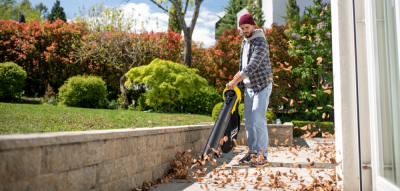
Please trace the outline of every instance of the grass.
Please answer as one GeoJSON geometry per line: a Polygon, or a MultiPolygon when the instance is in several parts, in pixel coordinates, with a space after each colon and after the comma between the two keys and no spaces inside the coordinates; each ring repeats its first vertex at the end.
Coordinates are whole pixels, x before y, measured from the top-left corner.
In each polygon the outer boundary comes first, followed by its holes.
{"type": "Polygon", "coordinates": [[[30,104],[8,103],[0,103],[0,134],[12,134],[35,133],[46,132],[77,131],[107,129],[113,129],[139,127],[175,126],[180,125],[193,125],[202,122],[212,122],[212,116],[188,114],[149,113],[141,112],[143,111],[123,110],[95,109],[80,108],[61,106],[55,106],[44,104],[30,104]]]}

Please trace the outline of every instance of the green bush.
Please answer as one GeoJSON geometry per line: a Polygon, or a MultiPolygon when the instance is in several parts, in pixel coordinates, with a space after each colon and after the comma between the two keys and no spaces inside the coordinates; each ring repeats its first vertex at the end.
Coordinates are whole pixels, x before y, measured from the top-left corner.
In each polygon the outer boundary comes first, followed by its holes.
{"type": "Polygon", "coordinates": [[[182,64],[158,59],[154,59],[149,65],[131,68],[129,72],[125,73],[128,80],[124,84],[131,88],[133,83],[136,84],[145,84],[148,90],[145,94],[146,98],[146,104],[157,109],[160,107],[165,106],[169,112],[171,107],[179,98],[183,99],[191,96],[200,89],[207,86],[207,81],[197,74],[198,70],[193,68],[188,68],[182,64]]]}
{"type": "Polygon", "coordinates": [[[81,76],[79,75],[74,77],[69,78],[59,90],[59,98],[65,105],[70,106],[76,107],[95,108],[104,108],[107,103],[106,97],[107,93],[107,88],[106,84],[101,77],[91,76],[81,76]]]}
{"type": "Polygon", "coordinates": [[[212,116],[213,122],[216,122],[216,120],[218,116],[220,111],[223,104],[223,102],[216,104],[213,109],[212,112],[212,116]]]}
{"type": "Polygon", "coordinates": [[[0,100],[2,100],[6,101],[15,99],[23,94],[23,88],[25,84],[25,81],[27,77],[27,73],[21,67],[16,64],[12,62],[6,62],[4,63],[0,63],[0,100]]]}
{"type": "Polygon", "coordinates": [[[320,128],[321,130],[322,131],[320,132],[315,136],[317,137],[321,137],[322,135],[321,132],[325,132],[329,132],[330,134],[334,134],[334,126],[333,122],[322,122],[304,121],[292,121],[292,122],[295,128],[296,126],[299,128],[294,129],[293,132],[293,136],[295,137],[299,137],[304,134],[306,134],[306,131],[312,132],[319,131],[320,128]],[[303,130],[299,129],[309,124],[311,124],[311,129],[303,130]]]}
{"type": "Polygon", "coordinates": [[[221,96],[217,90],[215,88],[211,87],[206,87],[197,91],[191,96],[188,98],[178,99],[173,106],[177,112],[180,112],[196,114],[205,114],[209,115],[212,114],[212,111],[215,105],[223,100],[221,96]]]}
{"type": "MultiPolygon", "coordinates": [[[[223,104],[223,102],[220,103],[219,103],[213,108],[212,115],[213,121],[215,122],[218,116],[220,111],[223,104]]],[[[266,118],[268,118],[268,119],[267,123],[270,124],[272,123],[272,121],[276,120],[276,115],[271,111],[267,111],[266,114],[266,118]]],[[[240,118],[242,123],[245,121],[243,120],[244,114],[244,103],[240,103],[239,106],[238,110],[240,118]]]]}

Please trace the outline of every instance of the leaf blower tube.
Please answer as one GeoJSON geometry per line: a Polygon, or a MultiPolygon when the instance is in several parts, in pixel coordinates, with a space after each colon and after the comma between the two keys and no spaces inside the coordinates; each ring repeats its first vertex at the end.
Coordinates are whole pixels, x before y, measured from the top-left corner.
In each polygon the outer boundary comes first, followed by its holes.
{"type": "Polygon", "coordinates": [[[241,93],[239,89],[237,87],[233,90],[224,89],[223,95],[224,101],[218,116],[204,150],[202,157],[203,158],[206,156],[212,157],[215,154],[219,155],[219,150],[218,148],[220,144],[224,153],[228,153],[233,147],[234,143],[233,139],[236,139],[240,126],[240,118],[238,112],[238,106],[240,103],[241,93]]]}

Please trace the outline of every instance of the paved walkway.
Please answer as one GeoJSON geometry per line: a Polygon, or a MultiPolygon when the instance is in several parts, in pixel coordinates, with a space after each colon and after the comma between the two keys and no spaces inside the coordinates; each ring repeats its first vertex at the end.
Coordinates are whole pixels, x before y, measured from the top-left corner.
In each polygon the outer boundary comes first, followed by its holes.
{"type": "Polygon", "coordinates": [[[151,188],[157,191],[173,191],[182,190],[187,191],[210,190],[210,191],[219,190],[291,190],[295,188],[300,188],[315,183],[322,183],[326,180],[332,180],[330,176],[334,175],[334,166],[330,160],[332,153],[328,151],[334,150],[334,139],[329,139],[317,138],[307,139],[295,138],[295,145],[303,148],[297,151],[292,147],[293,152],[289,152],[287,147],[275,147],[269,149],[268,161],[272,163],[262,168],[251,167],[250,165],[239,165],[237,160],[244,156],[245,151],[245,147],[237,148],[242,152],[236,153],[231,152],[217,159],[217,165],[213,166],[208,164],[197,169],[193,168],[193,173],[203,171],[205,175],[198,175],[205,178],[199,183],[196,179],[191,179],[192,183],[175,180],[172,182],[157,185],[151,188]],[[275,186],[285,188],[272,188],[275,186]],[[225,170],[222,169],[225,162],[225,170]],[[248,175],[246,177],[246,171],[248,171],[248,175]]]}

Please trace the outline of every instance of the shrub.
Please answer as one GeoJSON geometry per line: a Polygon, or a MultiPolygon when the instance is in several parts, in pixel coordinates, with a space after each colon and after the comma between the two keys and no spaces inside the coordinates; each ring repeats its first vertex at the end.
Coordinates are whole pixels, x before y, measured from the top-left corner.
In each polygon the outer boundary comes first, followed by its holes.
{"type": "Polygon", "coordinates": [[[223,104],[223,102],[216,104],[213,109],[212,112],[212,116],[213,122],[216,122],[216,120],[218,116],[220,111],[223,104]]]}
{"type": "Polygon", "coordinates": [[[310,133],[315,132],[320,130],[320,131],[316,136],[316,137],[320,137],[322,136],[321,132],[329,132],[330,134],[334,134],[334,126],[333,122],[322,122],[304,121],[292,121],[292,122],[295,128],[296,126],[299,128],[293,129],[293,136],[295,137],[299,137],[304,134],[306,134],[306,131],[309,131],[310,133]],[[311,129],[303,130],[299,129],[302,127],[309,125],[310,124],[311,129]]]}
{"type": "Polygon", "coordinates": [[[176,111],[178,112],[182,112],[196,114],[205,114],[209,115],[212,114],[212,111],[215,105],[220,102],[223,101],[221,96],[217,90],[215,88],[211,87],[207,87],[197,91],[191,96],[189,98],[179,99],[176,102],[174,106],[176,111]]]}
{"type": "Polygon", "coordinates": [[[92,76],[83,76],[77,75],[79,76],[72,77],[67,80],[64,85],[60,87],[59,92],[59,98],[65,105],[69,106],[78,107],[95,108],[99,108],[103,107],[106,103],[106,99],[107,89],[105,82],[100,77],[92,76]]]}
{"type": "Polygon", "coordinates": [[[199,71],[196,69],[188,68],[181,64],[170,61],[155,59],[148,65],[133,68],[126,74],[127,80],[125,84],[130,88],[132,87],[132,83],[141,84],[146,84],[146,86],[149,90],[144,94],[146,97],[146,104],[156,109],[165,106],[169,112],[172,105],[180,98],[182,99],[187,98],[194,94],[196,90],[201,89],[207,85],[207,81],[196,73],[199,71]]]}
{"type": "MultiPolygon", "coordinates": [[[[215,122],[218,116],[223,104],[223,102],[219,103],[213,108],[212,114],[212,118],[214,122],[215,122]]],[[[266,118],[268,118],[268,119],[267,123],[270,124],[272,123],[272,121],[276,120],[276,116],[273,111],[267,111],[266,114],[266,118]]],[[[239,114],[242,124],[244,121],[244,103],[240,103],[238,109],[239,114]]]]}
{"type": "Polygon", "coordinates": [[[17,96],[20,97],[23,93],[23,88],[25,84],[25,81],[27,77],[27,73],[21,67],[16,64],[12,62],[6,62],[4,63],[0,63],[0,99],[3,100],[12,100],[16,98],[17,96]]]}

